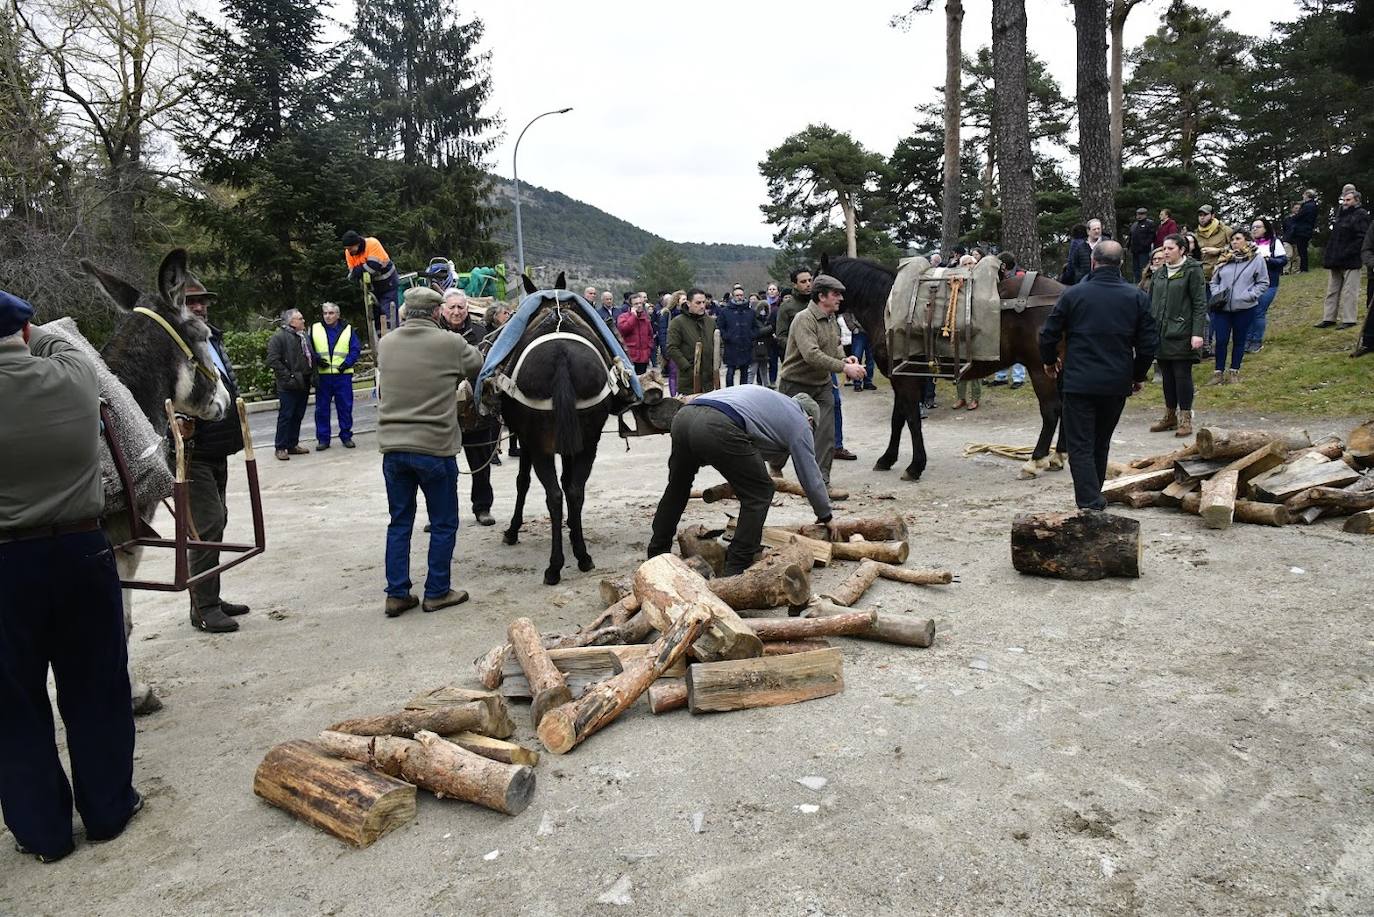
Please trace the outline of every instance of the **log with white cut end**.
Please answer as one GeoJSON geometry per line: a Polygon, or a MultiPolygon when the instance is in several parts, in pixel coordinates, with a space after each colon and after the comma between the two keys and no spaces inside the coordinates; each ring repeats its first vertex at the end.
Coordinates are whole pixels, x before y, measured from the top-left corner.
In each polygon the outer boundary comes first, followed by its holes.
{"type": "Polygon", "coordinates": [[[807,652],[743,660],[696,664],[689,668],[686,679],[688,708],[694,713],[719,712],[791,704],[837,694],[844,689],[841,653],[838,647],[807,652]]]}
{"type": "Polygon", "coordinates": [[[935,621],[910,613],[892,613],[849,608],[825,599],[817,599],[804,614],[809,617],[822,618],[842,615],[856,611],[872,615],[872,622],[866,629],[845,635],[857,638],[900,645],[928,648],[933,644],[936,632],[935,621]]]}
{"type": "Polygon", "coordinates": [[[675,622],[640,660],[626,663],[622,673],[606,681],[590,686],[581,698],[550,711],[545,715],[538,728],[539,738],[548,750],[556,754],[566,753],[612,721],[652,685],[663,673],[683,657],[693,642],[700,637],[711,616],[702,606],[693,606],[678,616],[675,622]]]}
{"type": "Polygon", "coordinates": [[[508,628],[508,639],[529,685],[532,699],[531,720],[536,729],[543,715],[549,710],[572,700],[572,694],[562,672],[557,668],[540,642],[540,636],[532,621],[525,617],[518,617],[511,622],[508,628]]]}
{"type": "Polygon", "coordinates": [[[339,760],[312,742],[294,740],[272,747],[256,770],[253,783],[254,793],[267,802],[357,847],[367,847],[383,835],[411,820],[416,813],[416,791],[414,786],[351,761],[339,760]]]}
{"type": "Polygon", "coordinates": [[[1199,513],[1205,526],[1215,529],[1230,527],[1234,516],[1238,482],[1238,473],[1234,470],[1226,470],[1216,474],[1201,484],[1199,513]]]}
{"type": "Polygon", "coordinates": [[[770,552],[739,575],[712,579],[707,582],[709,589],[734,609],[767,609],[782,606],[797,606],[805,604],[811,598],[811,584],[810,571],[813,561],[809,551],[797,544],[770,552]]]}
{"type": "Polygon", "coordinates": [[[1139,577],[1142,546],[1139,521],[1127,517],[1087,510],[1073,512],[1017,515],[1014,519],[1011,532],[1011,550],[1013,565],[1020,573],[1072,580],[1094,580],[1110,576],[1139,577]]]}
{"type": "Polygon", "coordinates": [[[504,764],[466,750],[432,732],[421,731],[412,739],[389,736],[358,736],[325,730],[317,741],[330,754],[364,763],[375,769],[400,778],[443,797],[460,799],[506,814],[515,815],[527,808],[535,788],[535,773],[529,766],[504,764]]]}
{"type": "Polygon", "coordinates": [[[641,614],[646,615],[660,632],[667,633],[677,619],[690,609],[700,606],[710,615],[710,622],[692,646],[694,657],[703,661],[731,658],[757,657],[762,651],[760,639],[729,605],[712,591],[708,582],[686,565],[682,559],[671,554],[662,554],[648,560],[637,569],[634,579],[635,593],[641,604],[641,614]]]}
{"type": "Polygon", "coordinates": [[[535,767],[539,760],[539,752],[515,743],[470,732],[461,732],[447,737],[452,742],[469,751],[502,763],[524,765],[535,767]]]}
{"type": "Polygon", "coordinates": [[[1197,431],[1196,439],[1199,456],[1205,459],[1235,459],[1249,454],[1273,441],[1279,441],[1287,451],[1305,448],[1311,445],[1311,438],[1304,432],[1290,433],[1250,430],[1230,430],[1212,427],[1202,427],[1197,431]]]}
{"type": "MultiPolygon", "coordinates": [[[[1234,522],[1250,524],[1268,525],[1278,527],[1290,524],[1293,521],[1291,515],[1283,504],[1274,504],[1238,499],[1234,503],[1234,522]]],[[[1180,504],[1180,509],[1185,512],[1196,515],[1201,511],[1201,493],[1193,492],[1183,497],[1180,504]]]]}

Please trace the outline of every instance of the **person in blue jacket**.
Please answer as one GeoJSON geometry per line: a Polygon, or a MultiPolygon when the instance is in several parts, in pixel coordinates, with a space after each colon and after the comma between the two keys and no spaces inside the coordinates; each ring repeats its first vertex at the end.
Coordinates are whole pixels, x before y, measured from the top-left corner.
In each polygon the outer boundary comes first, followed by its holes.
{"type": "Polygon", "coordinates": [[[734,385],[736,372],[740,375],[740,384],[748,384],[753,355],[754,343],[762,334],[757,317],[747,300],[747,295],[741,286],[737,285],[732,290],[729,301],[718,310],[716,317],[717,327],[721,335],[722,361],[726,367],[726,387],[734,385]]]}

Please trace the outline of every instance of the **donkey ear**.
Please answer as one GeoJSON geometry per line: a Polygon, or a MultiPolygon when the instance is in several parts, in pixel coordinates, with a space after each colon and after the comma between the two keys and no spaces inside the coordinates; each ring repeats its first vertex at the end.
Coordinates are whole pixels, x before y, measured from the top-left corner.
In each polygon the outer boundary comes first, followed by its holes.
{"type": "Polygon", "coordinates": [[[557,290],[566,290],[567,288],[565,272],[560,272],[557,276],[554,287],[557,290]]]}
{"type": "Polygon", "coordinates": [[[825,273],[829,273],[830,267],[828,253],[823,253],[820,260],[820,272],[825,273]]]}
{"type": "Polygon", "coordinates": [[[95,279],[109,298],[120,308],[126,311],[132,310],[137,304],[141,295],[139,291],[123,279],[98,267],[88,260],[82,258],[79,263],[83,271],[95,279]]]}
{"type": "Polygon", "coordinates": [[[534,283],[527,274],[521,274],[522,285],[527,295],[531,295],[539,291],[534,283]]]}
{"type": "Polygon", "coordinates": [[[164,301],[175,311],[181,312],[184,308],[184,291],[188,277],[187,266],[187,254],[185,249],[177,248],[168,253],[158,270],[158,287],[164,301]]]}

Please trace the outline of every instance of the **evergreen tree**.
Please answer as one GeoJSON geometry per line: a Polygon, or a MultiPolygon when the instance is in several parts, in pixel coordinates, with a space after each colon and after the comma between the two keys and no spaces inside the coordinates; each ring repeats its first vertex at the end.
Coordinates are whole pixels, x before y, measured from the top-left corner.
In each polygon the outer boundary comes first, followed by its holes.
{"type": "Polygon", "coordinates": [[[689,288],[693,283],[693,267],[671,242],[658,241],[640,259],[634,282],[636,289],[647,291],[652,298],[658,290],[669,291],[689,288]]]}

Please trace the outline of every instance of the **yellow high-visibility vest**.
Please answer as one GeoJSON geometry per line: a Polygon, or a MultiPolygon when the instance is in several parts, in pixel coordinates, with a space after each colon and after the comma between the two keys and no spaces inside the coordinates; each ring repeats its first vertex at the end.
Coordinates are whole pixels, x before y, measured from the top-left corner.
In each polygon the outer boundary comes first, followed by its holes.
{"type": "Polygon", "coordinates": [[[325,324],[317,321],[312,327],[311,335],[313,349],[317,357],[318,372],[322,374],[353,374],[353,367],[341,368],[350,350],[352,333],[351,326],[345,324],[335,343],[335,351],[330,351],[325,324]]]}

